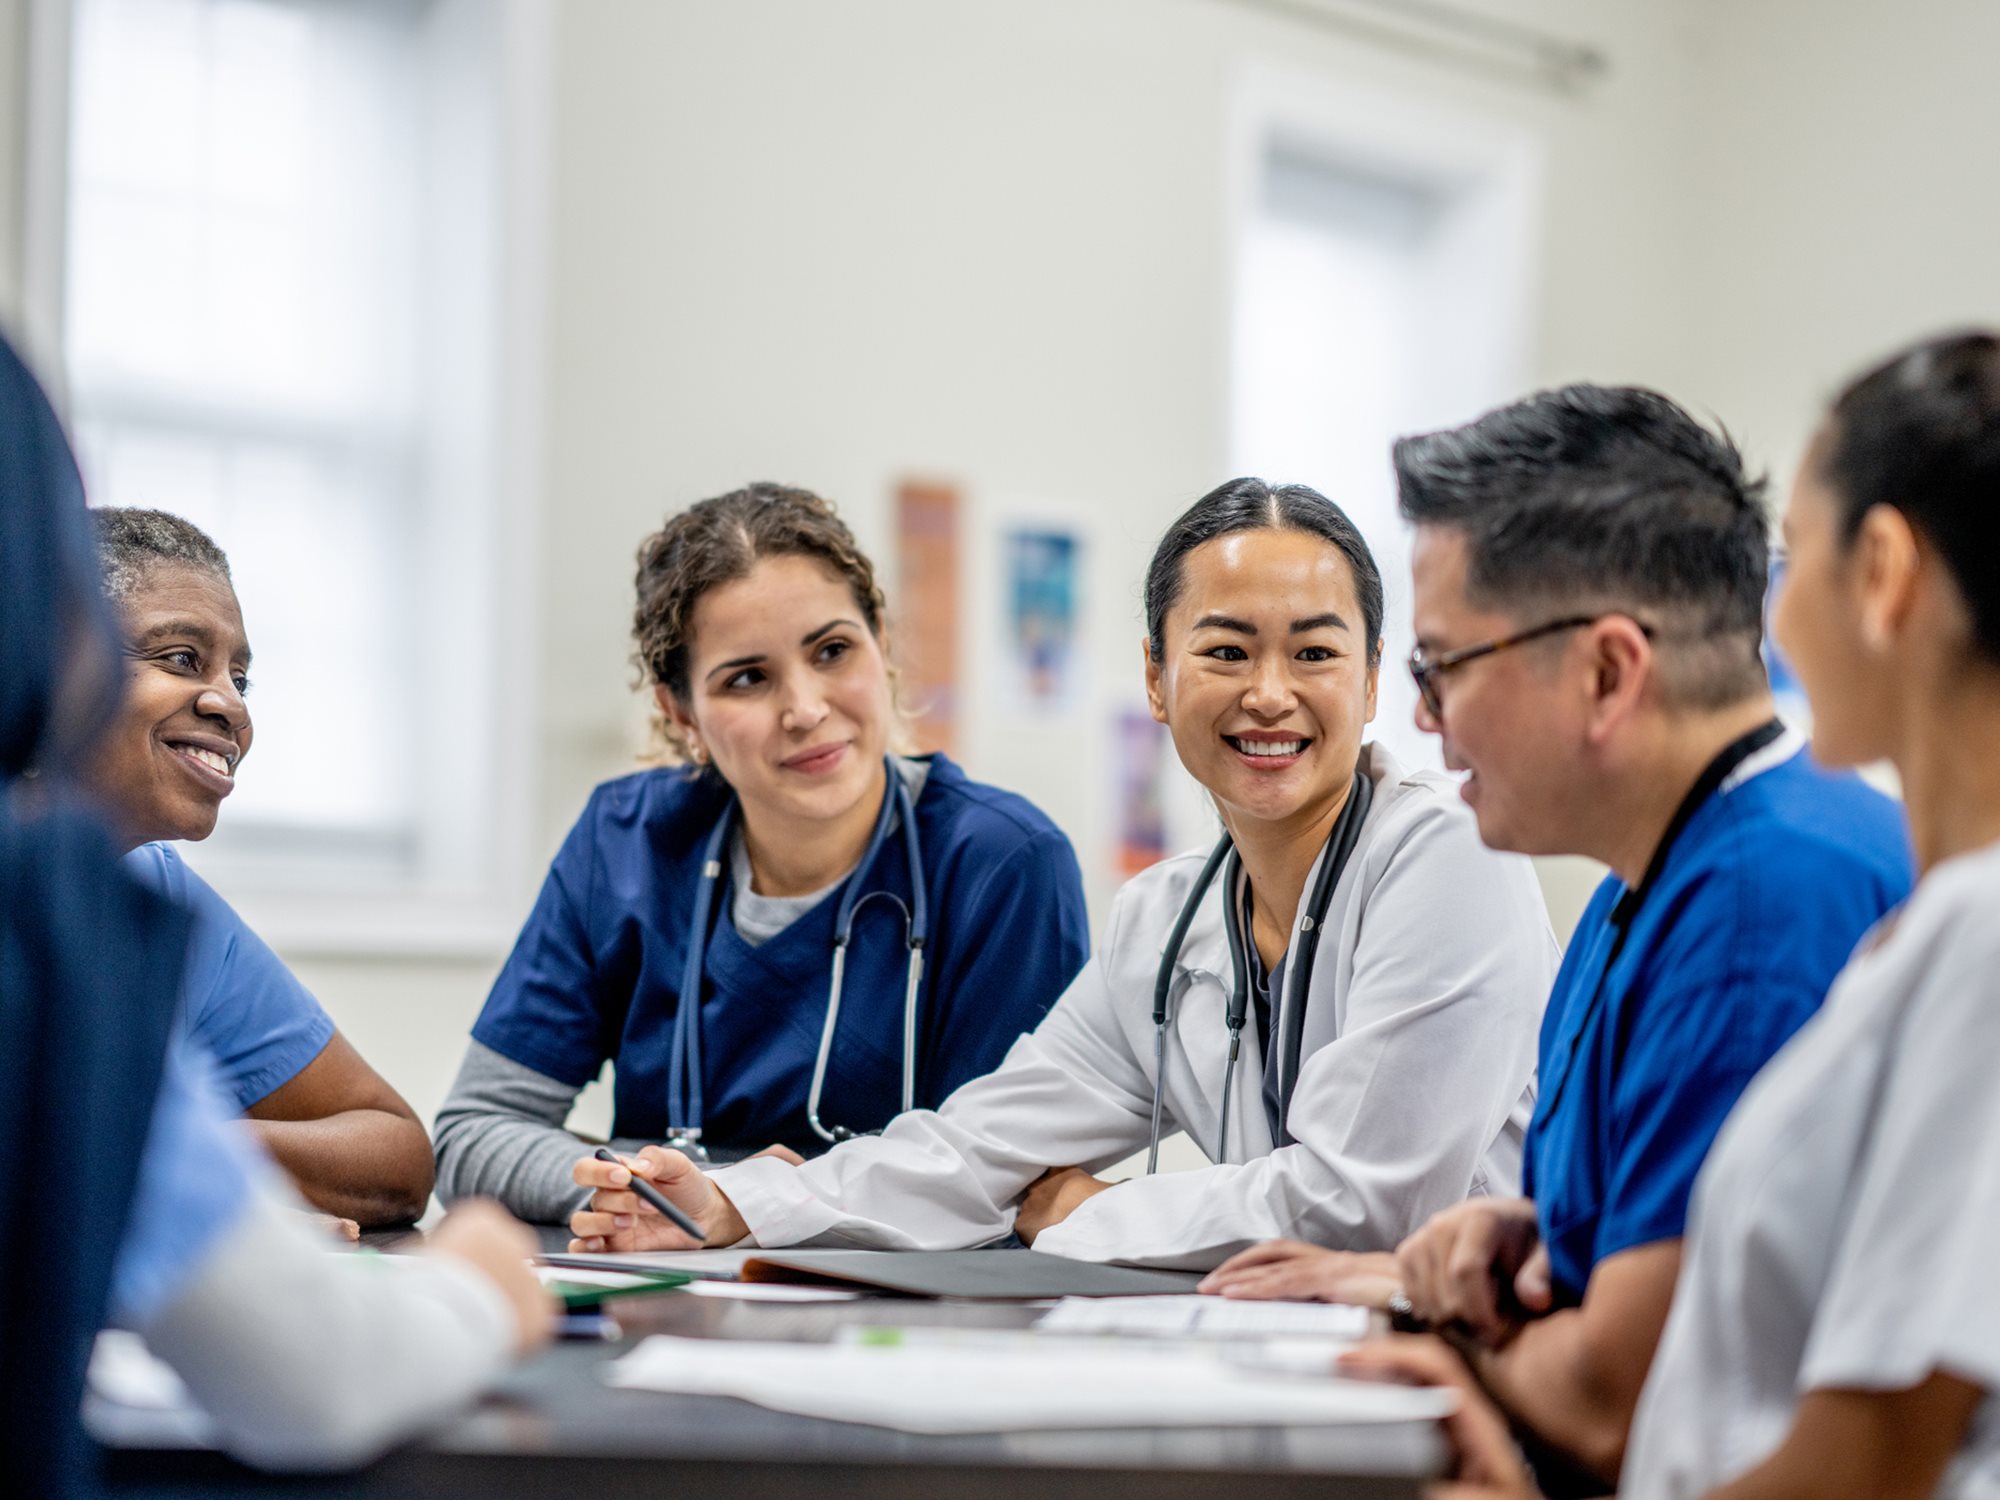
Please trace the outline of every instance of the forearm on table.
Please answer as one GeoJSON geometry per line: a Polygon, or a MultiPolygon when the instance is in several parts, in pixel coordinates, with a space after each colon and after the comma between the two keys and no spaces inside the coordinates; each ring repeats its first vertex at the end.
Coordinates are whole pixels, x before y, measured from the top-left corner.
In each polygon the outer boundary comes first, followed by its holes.
{"type": "Polygon", "coordinates": [[[253,1120],[246,1123],[308,1201],[321,1210],[372,1227],[409,1223],[423,1216],[432,1189],[433,1169],[431,1145],[420,1123],[408,1117],[377,1109],[354,1109],[311,1120],[253,1120]]]}
{"type": "Polygon", "coordinates": [[[377,1258],[329,1251],[278,1198],[262,1196],[253,1201],[173,1300],[140,1331],[153,1352],[173,1367],[220,1429],[226,1448],[251,1462],[277,1468],[328,1469],[359,1465],[469,1400],[507,1368],[514,1339],[514,1316],[501,1292],[470,1266],[428,1257],[377,1258]]]}
{"type": "Polygon", "coordinates": [[[1622,1464],[1638,1390],[1611,1370],[1593,1350],[1581,1309],[1566,1309],[1529,1323],[1501,1350],[1474,1349],[1467,1352],[1482,1383],[1515,1422],[1542,1443],[1594,1475],[1614,1483],[1622,1464]]]}

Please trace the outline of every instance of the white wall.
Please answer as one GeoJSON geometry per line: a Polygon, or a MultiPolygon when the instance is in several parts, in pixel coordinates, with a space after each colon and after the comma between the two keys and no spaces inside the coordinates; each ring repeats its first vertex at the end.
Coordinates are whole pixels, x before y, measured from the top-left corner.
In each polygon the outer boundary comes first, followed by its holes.
{"type": "MultiPolygon", "coordinates": [[[[1547,214],[1531,328],[1535,379],[1643,380],[1717,409],[1767,455],[1795,444],[1812,402],[1854,358],[1942,319],[1999,318],[2000,208],[1991,197],[2000,11],[1981,0],[1885,7],[1856,0],[1487,0],[1483,7],[1593,41],[1612,59],[1608,77],[1568,99],[1378,48],[1221,0],[738,0],[562,0],[556,11],[546,484],[539,580],[544,646],[513,684],[538,702],[541,780],[531,816],[541,850],[551,851],[593,782],[628,767],[642,724],[626,666],[631,552],[668,510],[755,476],[796,480],[835,496],[879,555],[888,553],[887,497],[896,476],[930,472],[961,482],[985,529],[999,510],[1063,508],[1086,519],[1094,547],[1086,640],[1108,693],[1135,678],[1139,574],[1152,540],[1173,512],[1225,475],[1227,411],[1226,136],[1234,80],[1259,62],[1533,130],[1546,147],[1547,214]]],[[[299,968],[359,1044],[426,1113],[437,1103],[500,955],[474,962],[308,961],[299,968]]],[[[1110,771],[1099,712],[1060,733],[987,722],[966,753],[974,772],[1026,789],[1072,830],[1103,895],[1110,771]]],[[[1551,877],[1552,904],[1565,931],[1584,883],[1573,869],[1551,877]]],[[[12,265],[0,206],[0,280],[12,265]]]]}

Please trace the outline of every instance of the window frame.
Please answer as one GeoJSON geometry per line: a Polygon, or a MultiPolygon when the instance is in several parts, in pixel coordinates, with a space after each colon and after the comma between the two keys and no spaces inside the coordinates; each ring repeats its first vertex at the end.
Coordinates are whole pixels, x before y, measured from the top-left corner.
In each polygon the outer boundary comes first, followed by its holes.
{"type": "MultiPolygon", "coordinates": [[[[423,690],[438,697],[424,717],[461,720],[470,727],[449,747],[425,735],[424,759],[410,768],[423,789],[464,781],[456,806],[441,809],[420,793],[417,821],[406,826],[423,851],[414,868],[385,882],[381,862],[340,858],[340,834],[293,847],[276,827],[257,830],[222,858],[191,850],[196,865],[274,948],[296,957],[495,958],[506,951],[534,882],[539,730],[534,694],[508,690],[509,682],[540,681],[538,548],[544,466],[548,156],[552,108],[553,0],[434,0],[427,18],[428,86],[451,108],[446,123],[485,178],[473,213],[451,232],[475,239],[490,257],[484,279],[457,313],[455,358],[481,375],[472,437],[457,435],[416,514],[415,573],[424,579],[412,616],[440,633],[433,660],[449,664],[423,690]],[[468,743],[479,763],[466,772],[461,752],[468,743]]],[[[30,0],[21,323],[22,344],[65,415],[71,407],[64,353],[73,0],[30,0]]]]}

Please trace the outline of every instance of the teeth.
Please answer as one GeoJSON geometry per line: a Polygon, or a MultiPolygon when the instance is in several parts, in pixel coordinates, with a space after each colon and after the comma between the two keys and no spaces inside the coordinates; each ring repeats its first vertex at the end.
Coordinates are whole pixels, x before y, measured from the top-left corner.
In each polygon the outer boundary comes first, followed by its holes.
{"type": "Polygon", "coordinates": [[[225,776],[232,776],[233,772],[229,761],[218,753],[204,748],[189,746],[177,746],[178,751],[188,757],[225,776]]]}
{"type": "Polygon", "coordinates": [[[1278,757],[1301,753],[1305,744],[1305,740],[1269,741],[1253,741],[1233,738],[1231,743],[1243,753],[1253,756],[1278,757]]]}

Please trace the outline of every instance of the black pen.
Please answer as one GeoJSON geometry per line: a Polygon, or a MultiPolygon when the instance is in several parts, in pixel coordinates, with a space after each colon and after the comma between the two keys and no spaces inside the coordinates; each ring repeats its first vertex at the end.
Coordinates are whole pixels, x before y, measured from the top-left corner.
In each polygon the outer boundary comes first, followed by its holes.
{"type": "Polygon", "coordinates": [[[705,1244],[706,1235],[699,1225],[684,1211],[667,1199],[654,1185],[631,1170],[615,1153],[604,1147],[597,1147],[593,1153],[596,1159],[626,1168],[631,1178],[629,1188],[677,1227],[694,1239],[698,1245],[705,1244]]]}

